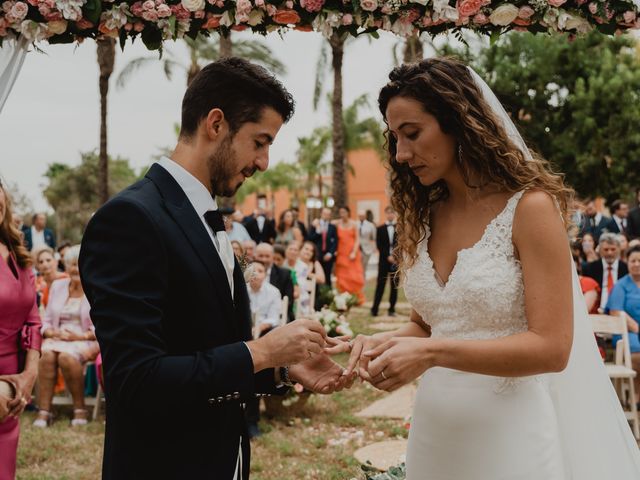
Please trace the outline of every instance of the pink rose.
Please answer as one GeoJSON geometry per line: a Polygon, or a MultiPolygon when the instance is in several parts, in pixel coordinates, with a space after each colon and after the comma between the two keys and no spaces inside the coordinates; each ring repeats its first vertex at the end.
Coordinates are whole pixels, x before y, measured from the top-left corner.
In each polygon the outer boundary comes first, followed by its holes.
{"type": "Polygon", "coordinates": [[[3,17],[0,17],[0,37],[8,35],[7,34],[7,29],[8,25],[6,21],[3,17]]]}
{"type": "Polygon", "coordinates": [[[548,0],[549,5],[553,6],[554,7],[559,7],[566,3],[566,0],[548,0]]]}
{"type": "Polygon", "coordinates": [[[190,19],[190,12],[184,8],[181,4],[171,5],[171,10],[175,15],[178,20],[186,20],[190,19]]]}
{"type": "Polygon", "coordinates": [[[157,8],[157,13],[159,18],[164,18],[172,16],[172,12],[169,6],[165,4],[159,4],[157,8]]]}
{"type": "Polygon", "coordinates": [[[61,12],[56,11],[49,13],[46,15],[44,15],[45,19],[47,22],[63,20],[63,16],[61,12]]]}
{"type": "Polygon", "coordinates": [[[348,14],[344,14],[342,18],[342,24],[345,26],[351,25],[353,22],[353,17],[351,14],[347,13],[348,14]]]}
{"type": "Polygon", "coordinates": [[[480,9],[482,5],[482,0],[463,0],[459,1],[456,7],[461,17],[469,17],[475,15],[480,9]]]}
{"type": "Polygon", "coordinates": [[[206,12],[203,10],[199,10],[195,12],[194,12],[193,16],[197,19],[201,19],[205,18],[206,12]]]}
{"type": "Polygon", "coordinates": [[[28,5],[23,2],[19,1],[14,4],[14,5],[11,10],[11,14],[17,19],[21,21],[25,18],[28,12],[28,5]]]}
{"type": "Polygon", "coordinates": [[[591,14],[595,15],[597,13],[598,9],[597,4],[593,3],[590,3],[588,7],[591,14]]]}
{"type": "Polygon", "coordinates": [[[211,14],[211,15],[202,27],[204,29],[215,29],[219,27],[220,25],[220,20],[222,16],[223,15],[217,15],[211,14]]]}
{"type": "Polygon", "coordinates": [[[165,3],[164,0],[155,0],[155,5],[157,6],[161,5],[165,3]]]}
{"type": "Polygon", "coordinates": [[[575,2],[577,6],[581,6],[587,2],[589,0],[575,0],[575,2]]]}
{"type": "Polygon", "coordinates": [[[360,4],[361,8],[365,11],[371,12],[375,11],[378,7],[378,3],[377,0],[360,0],[360,4]]]}
{"type": "Polygon", "coordinates": [[[518,16],[522,19],[528,19],[533,16],[535,12],[531,7],[527,6],[522,6],[519,10],[518,16]]]}
{"type": "Polygon", "coordinates": [[[248,15],[252,8],[252,4],[251,4],[250,0],[238,0],[236,3],[236,9],[239,13],[248,15]]]}
{"type": "Polygon", "coordinates": [[[490,22],[486,15],[482,13],[477,13],[473,18],[473,23],[477,25],[484,25],[490,22]]]}
{"type": "Polygon", "coordinates": [[[521,26],[528,26],[531,24],[531,20],[518,17],[512,22],[516,25],[521,26]]]}
{"type": "Polygon", "coordinates": [[[150,11],[147,11],[143,12],[142,17],[145,20],[149,21],[154,22],[158,20],[158,13],[154,10],[150,11]]]}
{"type": "Polygon", "coordinates": [[[147,0],[142,4],[142,8],[145,10],[155,10],[155,2],[152,0],[147,0]]]}
{"type": "Polygon", "coordinates": [[[634,23],[636,19],[636,16],[635,12],[631,11],[626,11],[623,15],[623,16],[625,23],[630,24],[634,23]]]}
{"type": "Polygon", "coordinates": [[[324,6],[325,0],[301,0],[300,4],[302,8],[309,12],[317,12],[321,11],[322,7],[324,6]]]}
{"type": "Polygon", "coordinates": [[[142,2],[138,1],[139,2],[135,2],[131,7],[131,12],[136,16],[142,16],[143,11],[142,2]]]}

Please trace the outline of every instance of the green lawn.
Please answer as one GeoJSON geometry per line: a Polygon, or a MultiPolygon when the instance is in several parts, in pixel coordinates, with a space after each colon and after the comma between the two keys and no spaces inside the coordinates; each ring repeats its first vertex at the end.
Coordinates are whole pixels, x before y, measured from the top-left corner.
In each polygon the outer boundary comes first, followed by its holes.
{"type": "MultiPolygon", "coordinates": [[[[252,480],[342,479],[363,478],[359,464],[351,454],[360,447],[381,440],[407,436],[407,432],[401,421],[361,419],[354,414],[384,394],[367,385],[357,382],[352,389],[330,396],[313,395],[303,408],[291,407],[286,414],[275,418],[267,418],[264,414],[261,429],[265,433],[252,444],[252,480]]],[[[99,478],[104,427],[102,419],[83,428],[69,427],[70,410],[58,409],[56,421],[50,429],[40,430],[31,426],[35,414],[25,414],[22,419],[22,428],[18,460],[18,480],[79,480],[99,478]]],[[[356,308],[351,312],[350,321],[355,333],[371,333],[367,308],[356,308]]],[[[367,298],[372,298],[373,285],[367,284],[367,298]]],[[[406,307],[399,312],[408,314],[406,307]]],[[[344,356],[337,361],[344,362],[344,356]]]]}

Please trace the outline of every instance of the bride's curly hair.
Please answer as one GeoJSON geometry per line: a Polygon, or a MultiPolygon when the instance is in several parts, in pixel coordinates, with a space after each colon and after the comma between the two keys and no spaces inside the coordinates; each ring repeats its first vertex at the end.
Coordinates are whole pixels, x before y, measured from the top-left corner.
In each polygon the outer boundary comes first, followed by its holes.
{"type": "Polygon", "coordinates": [[[22,234],[19,229],[15,227],[13,219],[12,206],[12,202],[9,193],[0,180],[0,192],[4,193],[5,199],[5,209],[4,216],[0,224],[0,241],[6,245],[9,251],[13,253],[19,267],[24,268],[31,266],[32,262],[31,256],[23,244],[22,234]]]}
{"type": "MultiPolygon", "coordinates": [[[[432,58],[411,64],[405,64],[393,69],[389,76],[390,81],[380,91],[378,103],[386,124],[386,110],[391,99],[398,96],[418,100],[426,111],[436,118],[443,133],[453,136],[460,150],[459,166],[466,184],[471,187],[469,180],[469,172],[473,172],[482,182],[474,187],[493,186],[514,193],[522,190],[535,189],[545,191],[556,199],[567,226],[571,224],[570,218],[574,192],[564,184],[562,175],[553,172],[546,160],[530,150],[532,160],[527,160],[519,148],[510,139],[500,121],[476,84],[466,65],[452,58],[432,58]]],[[[407,163],[399,163],[396,159],[396,142],[386,126],[385,136],[389,154],[388,167],[390,173],[391,203],[398,215],[398,246],[395,253],[400,263],[400,272],[404,272],[416,262],[418,245],[425,237],[431,205],[448,197],[449,192],[443,179],[429,186],[422,185],[407,163]]]]}

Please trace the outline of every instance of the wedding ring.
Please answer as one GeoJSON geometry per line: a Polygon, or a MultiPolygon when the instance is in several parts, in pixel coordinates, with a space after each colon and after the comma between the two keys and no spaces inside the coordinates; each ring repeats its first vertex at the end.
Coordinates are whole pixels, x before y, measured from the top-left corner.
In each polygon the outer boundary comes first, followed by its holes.
{"type": "Polygon", "coordinates": [[[350,351],[353,349],[353,341],[349,340],[351,341],[346,342],[348,343],[348,347],[350,351]]]}
{"type": "Polygon", "coordinates": [[[381,370],[381,375],[384,380],[388,380],[388,379],[384,373],[384,369],[382,372],[381,370]]]}

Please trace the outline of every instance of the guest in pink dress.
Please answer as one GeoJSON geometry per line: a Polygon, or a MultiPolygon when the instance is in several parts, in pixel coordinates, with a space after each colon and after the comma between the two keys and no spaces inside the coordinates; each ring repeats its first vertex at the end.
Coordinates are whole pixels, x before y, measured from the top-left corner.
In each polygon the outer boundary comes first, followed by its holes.
{"type": "Polygon", "coordinates": [[[52,417],[50,411],[58,367],[62,370],[63,377],[73,399],[74,411],[72,426],[79,426],[87,423],[87,414],[84,398],[84,364],[95,359],[99,350],[90,316],[90,306],[82,288],[78,267],[78,259],[81,246],[77,245],[69,248],[65,254],[64,261],[69,277],[54,281],[51,287],[48,304],[44,316],[42,328],[43,343],[38,386],[38,402],[40,410],[34,423],[35,427],[47,427],[52,417]]]}
{"type": "Polygon", "coordinates": [[[6,387],[10,383],[13,399],[0,395],[0,402],[10,413],[0,425],[0,480],[11,480],[15,478],[16,456],[19,434],[19,416],[28,402],[36,379],[41,339],[40,332],[40,320],[37,307],[33,275],[31,271],[31,257],[22,244],[22,236],[13,223],[10,198],[0,182],[0,385],[6,387]]]}

